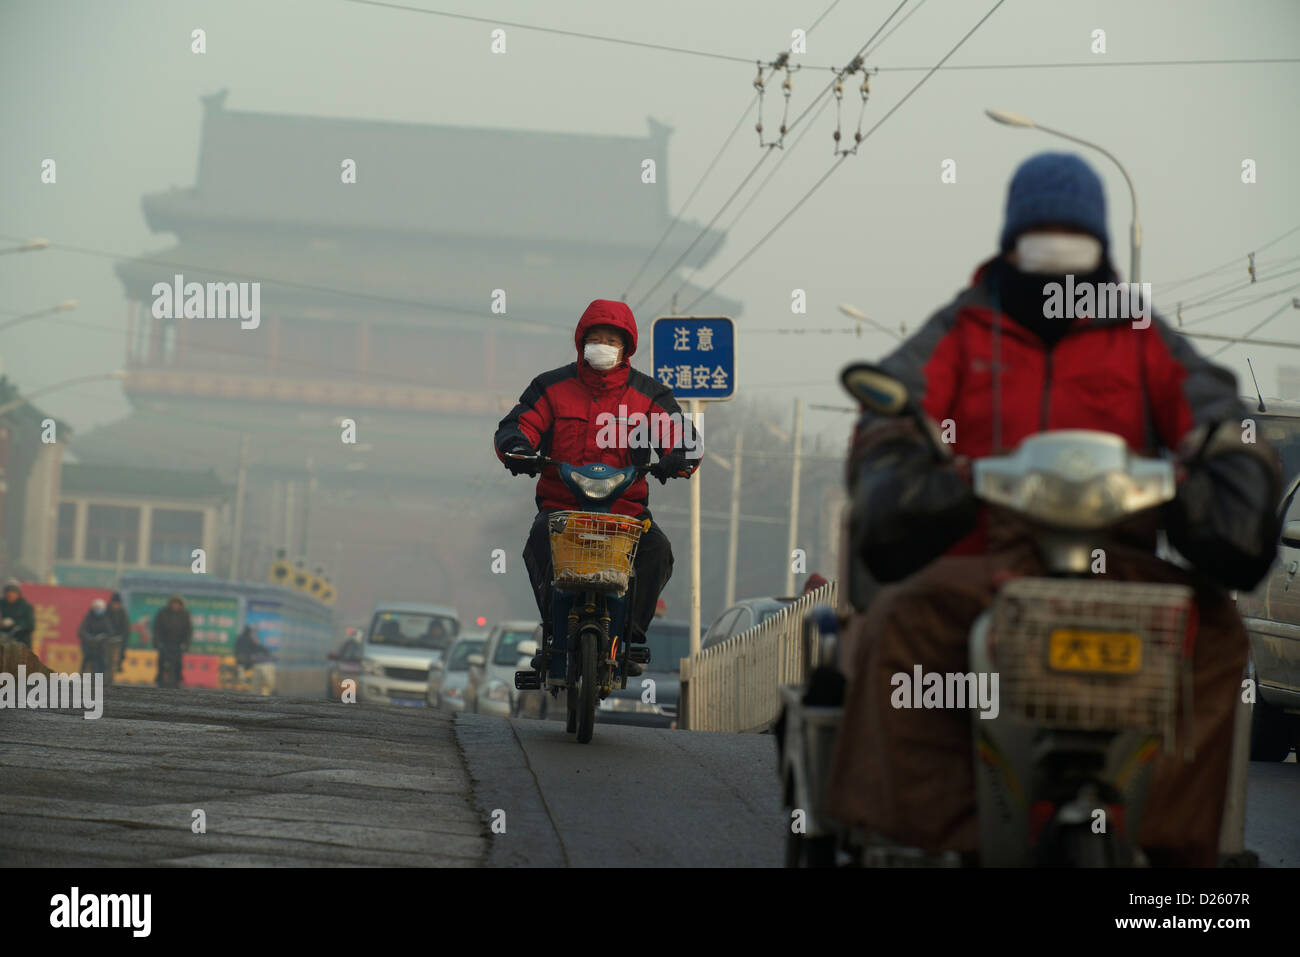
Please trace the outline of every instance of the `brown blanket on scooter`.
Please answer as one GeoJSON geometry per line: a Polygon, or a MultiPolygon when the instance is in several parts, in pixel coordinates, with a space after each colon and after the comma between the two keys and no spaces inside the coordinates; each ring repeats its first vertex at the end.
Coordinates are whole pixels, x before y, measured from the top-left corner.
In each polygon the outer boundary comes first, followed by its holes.
{"type": "MultiPolygon", "coordinates": [[[[891,708],[891,676],[920,664],[926,672],[967,672],[969,626],[990,604],[998,583],[1006,576],[1043,574],[1033,545],[1019,538],[983,556],[941,557],[906,580],[880,591],[856,634],[862,636],[843,651],[850,679],[830,785],[829,810],[838,820],[878,832],[901,844],[931,851],[979,849],[969,711],[891,708]]],[[[1195,639],[1192,729],[1185,728],[1180,708],[1177,754],[1162,754],[1157,760],[1139,840],[1154,865],[1211,866],[1215,865],[1228,775],[1234,717],[1248,645],[1245,629],[1227,593],[1198,575],[1165,562],[1141,548],[1108,546],[1106,578],[1186,584],[1196,589],[1199,625],[1195,639]],[[1195,758],[1186,763],[1181,755],[1189,732],[1195,758]]]]}

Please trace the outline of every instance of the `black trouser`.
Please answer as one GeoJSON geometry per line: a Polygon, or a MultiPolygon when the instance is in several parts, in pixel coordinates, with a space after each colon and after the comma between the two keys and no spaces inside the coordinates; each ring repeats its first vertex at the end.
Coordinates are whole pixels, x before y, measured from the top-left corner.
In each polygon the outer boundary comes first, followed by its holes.
{"type": "Polygon", "coordinates": [[[178,687],[181,681],[182,665],[184,649],[179,644],[167,642],[161,642],[157,644],[158,656],[158,670],[156,682],[159,687],[178,687]]]}
{"type": "MultiPolygon", "coordinates": [[[[659,527],[652,522],[650,529],[641,535],[634,563],[635,581],[632,587],[632,606],[629,610],[629,642],[644,642],[646,630],[653,619],[658,599],[672,572],[673,558],[670,542],[659,527]]],[[[549,634],[551,630],[551,616],[552,572],[549,533],[547,519],[556,509],[544,509],[538,513],[531,528],[523,556],[545,631],[549,634]]]]}

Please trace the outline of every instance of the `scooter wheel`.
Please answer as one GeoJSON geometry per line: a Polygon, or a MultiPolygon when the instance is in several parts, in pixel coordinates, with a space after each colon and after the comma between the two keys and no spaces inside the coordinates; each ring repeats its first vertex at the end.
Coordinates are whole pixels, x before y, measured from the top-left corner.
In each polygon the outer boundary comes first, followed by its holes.
{"type": "Polygon", "coordinates": [[[577,739],[579,743],[588,744],[593,736],[600,678],[597,661],[597,634],[589,630],[581,634],[581,652],[580,691],[577,703],[577,739]]]}

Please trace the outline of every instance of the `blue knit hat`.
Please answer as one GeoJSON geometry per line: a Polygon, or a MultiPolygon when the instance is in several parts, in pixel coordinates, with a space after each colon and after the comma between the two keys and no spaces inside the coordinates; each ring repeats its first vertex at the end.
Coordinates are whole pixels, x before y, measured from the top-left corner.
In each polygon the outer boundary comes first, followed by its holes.
{"type": "Polygon", "coordinates": [[[1104,189],[1100,178],[1081,157],[1069,153],[1047,152],[1035,155],[1020,165],[1013,176],[1007,196],[1005,221],[1000,240],[1001,250],[1005,252],[1012,249],[1019,235],[1032,227],[1050,223],[1060,223],[1078,228],[1097,238],[1102,243],[1104,256],[1109,250],[1104,189]]]}

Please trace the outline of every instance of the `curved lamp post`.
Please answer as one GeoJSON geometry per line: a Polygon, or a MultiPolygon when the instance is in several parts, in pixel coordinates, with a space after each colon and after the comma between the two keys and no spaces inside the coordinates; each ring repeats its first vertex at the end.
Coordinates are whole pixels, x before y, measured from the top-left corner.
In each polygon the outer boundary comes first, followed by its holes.
{"type": "Polygon", "coordinates": [[[37,397],[72,385],[108,379],[126,379],[127,373],[123,370],[115,370],[108,373],[99,373],[70,379],[37,389],[27,396],[13,399],[0,406],[0,416],[5,414],[37,397]]]}
{"type": "Polygon", "coordinates": [[[1113,154],[1097,144],[1054,129],[1043,126],[1025,117],[1002,110],[986,109],[985,114],[996,122],[1013,127],[1037,129],[1049,134],[1063,138],[1098,151],[1110,159],[1121,171],[1129,188],[1132,207],[1132,215],[1130,232],[1131,248],[1130,274],[1129,281],[1135,283],[1139,281],[1139,272],[1141,241],[1141,232],[1135,188],[1131,178],[1123,166],[1113,154]]]}
{"type": "Polygon", "coordinates": [[[19,246],[4,249],[0,249],[0,255],[5,254],[42,250],[46,248],[50,245],[49,240],[45,239],[33,239],[19,246]]]}
{"type": "Polygon", "coordinates": [[[74,310],[78,305],[78,300],[70,299],[62,302],[55,306],[43,310],[21,315],[0,324],[0,331],[33,319],[60,312],[74,310]]]}

